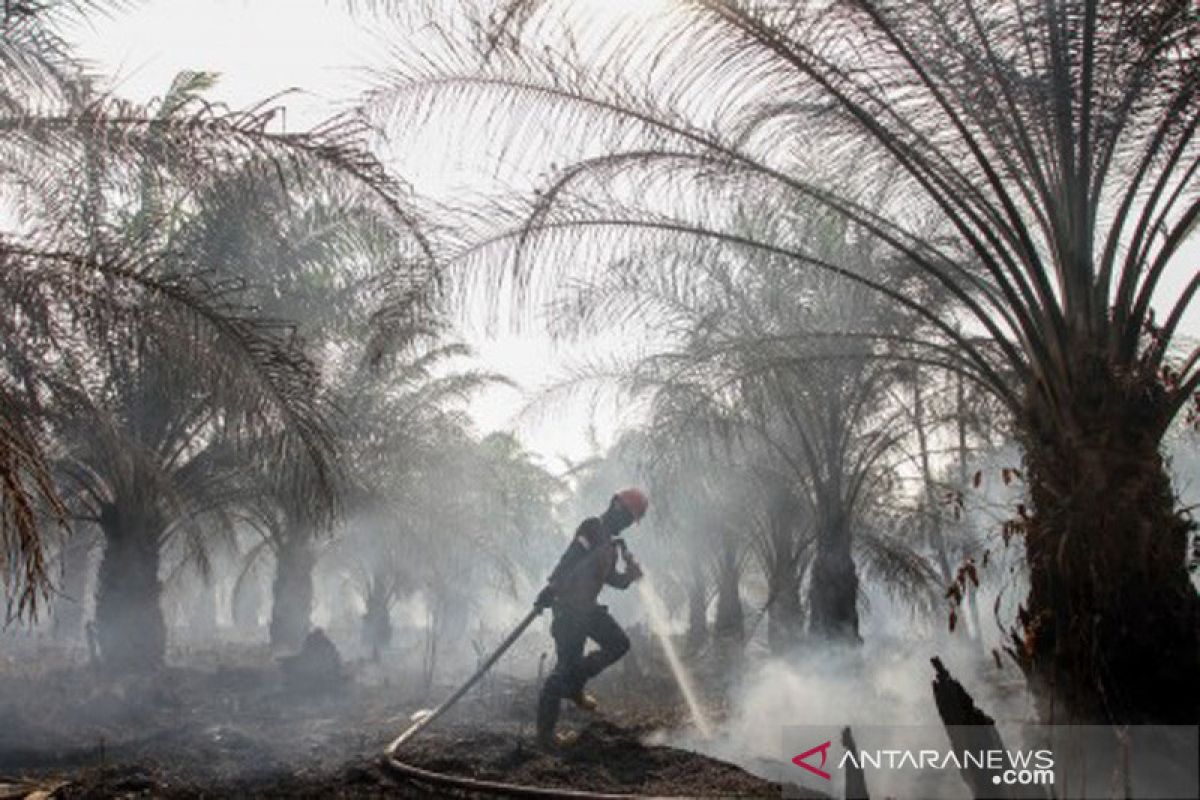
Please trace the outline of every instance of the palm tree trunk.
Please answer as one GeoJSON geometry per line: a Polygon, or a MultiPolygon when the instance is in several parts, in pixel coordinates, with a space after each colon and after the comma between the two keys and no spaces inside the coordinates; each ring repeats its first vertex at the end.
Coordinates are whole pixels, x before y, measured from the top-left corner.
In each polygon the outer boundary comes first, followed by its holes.
{"type": "Polygon", "coordinates": [[[707,598],[707,585],[703,568],[698,558],[692,558],[691,573],[688,583],[687,593],[688,599],[688,626],[686,640],[686,646],[689,652],[697,652],[708,643],[707,598]]]}
{"type": "Polygon", "coordinates": [[[252,632],[258,629],[260,624],[259,616],[262,599],[262,588],[258,578],[252,575],[246,575],[234,585],[231,601],[231,608],[234,625],[238,630],[245,632],[252,632]]]}
{"type": "Polygon", "coordinates": [[[366,609],[362,619],[363,626],[362,631],[364,645],[371,654],[373,660],[378,660],[380,652],[388,646],[392,639],[393,632],[388,594],[380,588],[378,583],[369,590],[366,597],[366,609]]]}
{"type": "Polygon", "coordinates": [[[777,655],[787,653],[797,642],[803,626],[803,614],[800,599],[800,575],[794,564],[787,559],[777,559],[769,579],[768,591],[771,601],[768,609],[767,628],[768,645],[771,653],[777,655]]]}
{"type": "Polygon", "coordinates": [[[823,523],[818,527],[816,552],[812,567],[809,594],[809,633],[818,638],[852,644],[861,644],[857,609],[858,579],[851,551],[851,538],[848,518],[841,509],[828,508],[821,515],[823,523]]]}
{"type": "Polygon", "coordinates": [[[426,692],[433,688],[434,678],[438,664],[438,643],[441,636],[441,628],[442,616],[440,599],[435,597],[427,597],[427,614],[426,637],[422,663],[422,687],[426,692]]]}
{"type": "Polygon", "coordinates": [[[714,630],[714,634],[717,638],[730,642],[741,642],[744,636],[744,613],[739,589],[740,577],[736,555],[731,545],[726,545],[722,552],[718,585],[718,598],[714,630]]]}
{"type": "Polygon", "coordinates": [[[1103,368],[1087,371],[1070,403],[1055,406],[1072,410],[1068,419],[1036,400],[1029,401],[1023,434],[1032,509],[1017,524],[1024,533],[1031,588],[1021,618],[1023,635],[1014,651],[1032,679],[1044,719],[1057,722],[1196,723],[1200,699],[1200,600],[1185,567],[1190,523],[1179,513],[1159,447],[1161,389],[1155,380],[1119,379],[1103,368]]]}
{"type": "Polygon", "coordinates": [[[155,669],[163,664],[166,644],[166,629],[161,604],[161,583],[159,579],[159,537],[163,527],[159,514],[153,508],[140,508],[137,502],[119,502],[102,508],[100,523],[105,545],[99,568],[96,601],[96,635],[102,661],[106,668],[116,671],[155,669]]]}
{"type": "Polygon", "coordinates": [[[766,606],[768,647],[772,654],[781,655],[791,650],[798,642],[803,630],[803,615],[800,594],[803,569],[801,556],[804,548],[798,540],[798,532],[801,528],[799,506],[790,495],[781,493],[771,505],[769,513],[769,542],[767,562],[768,598],[766,606]]]}
{"type": "Polygon", "coordinates": [[[187,623],[188,635],[196,642],[204,642],[212,640],[218,632],[217,586],[215,579],[207,580],[197,576],[187,608],[188,619],[187,623]]]}
{"type": "Polygon", "coordinates": [[[312,576],[315,560],[308,538],[302,534],[295,532],[284,538],[276,556],[276,572],[272,587],[272,612],[269,629],[271,649],[280,652],[295,652],[300,649],[311,628],[311,616],[313,601],[313,581],[312,576]]]}

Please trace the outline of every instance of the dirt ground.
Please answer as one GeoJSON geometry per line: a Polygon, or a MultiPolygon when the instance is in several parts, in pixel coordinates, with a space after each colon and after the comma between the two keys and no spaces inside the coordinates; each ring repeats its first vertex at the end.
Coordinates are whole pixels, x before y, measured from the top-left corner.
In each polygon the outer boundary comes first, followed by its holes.
{"type": "MultiPolygon", "coordinates": [[[[469,796],[399,776],[384,768],[379,755],[388,741],[408,725],[411,712],[446,694],[446,686],[425,692],[384,680],[371,684],[353,679],[335,690],[299,693],[281,685],[278,666],[268,659],[247,657],[204,666],[166,669],[150,677],[103,678],[84,666],[53,667],[28,662],[0,672],[0,800],[11,797],[50,798],[136,797],[192,798],[242,796],[283,797],[430,797],[469,796]]],[[[781,787],[729,764],[684,750],[642,743],[648,734],[683,723],[682,708],[667,679],[653,671],[640,692],[614,691],[615,679],[600,715],[566,710],[563,724],[581,734],[578,743],[562,753],[548,754],[533,746],[532,718],[537,683],[498,676],[414,741],[402,754],[404,761],[431,771],[506,782],[623,793],[693,797],[781,797],[781,787]]]]}

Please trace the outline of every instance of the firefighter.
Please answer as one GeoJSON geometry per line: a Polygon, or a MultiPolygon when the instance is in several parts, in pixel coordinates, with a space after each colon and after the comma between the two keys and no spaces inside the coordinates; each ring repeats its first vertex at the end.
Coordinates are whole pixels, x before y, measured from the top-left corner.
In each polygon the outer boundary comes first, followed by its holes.
{"type": "Polygon", "coordinates": [[[595,710],[596,699],[584,691],[586,682],[620,659],[629,649],[629,639],[605,606],[597,603],[598,594],[605,584],[624,590],[642,576],[641,567],[616,536],[645,515],[648,505],[645,493],[631,487],[618,492],[602,516],[585,519],[536,600],[538,606],[553,608],[551,631],[556,646],[556,665],[543,685],[538,706],[538,743],[548,747],[568,743],[569,737],[554,737],[561,699],[569,699],[585,710],[595,710]],[[584,656],[585,644],[590,637],[599,647],[584,656]],[[624,563],[623,571],[616,570],[619,550],[624,563]]]}

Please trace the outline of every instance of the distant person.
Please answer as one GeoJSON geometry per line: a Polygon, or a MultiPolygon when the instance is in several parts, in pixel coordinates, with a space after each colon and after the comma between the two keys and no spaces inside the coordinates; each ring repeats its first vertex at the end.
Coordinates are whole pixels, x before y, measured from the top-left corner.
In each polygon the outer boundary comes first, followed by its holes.
{"type": "Polygon", "coordinates": [[[602,516],[585,519],[536,600],[537,606],[553,608],[551,631],[556,646],[556,665],[542,687],[537,714],[537,733],[539,744],[546,747],[568,744],[572,737],[554,734],[562,699],[570,699],[582,708],[593,711],[597,705],[596,699],[584,691],[586,682],[620,659],[630,648],[629,638],[604,606],[597,603],[598,595],[605,584],[624,590],[643,575],[640,566],[616,538],[619,533],[643,518],[649,504],[644,492],[632,488],[617,492],[602,516]],[[590,637],[600,647],[584,656],[584,647],[590,637]],[[618,549],[623,557],[624,571],[617,572],[618,549]]]}

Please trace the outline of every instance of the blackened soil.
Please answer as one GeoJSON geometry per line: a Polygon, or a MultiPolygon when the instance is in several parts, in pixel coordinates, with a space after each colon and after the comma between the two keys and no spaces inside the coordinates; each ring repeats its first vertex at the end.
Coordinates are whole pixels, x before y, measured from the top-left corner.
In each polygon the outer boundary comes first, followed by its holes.
{"type": "Polygon", "coordinates": [[[659,796],[708,797],[747,797],[780,798],[781,786],[751,774],[738,767],[700,754],[669,747],[642,745],[642,732],[601,718],[584,726],[575,744],[550,754],[532,745],[531,741],[496,731],[447,733],[414,742],[401,756],[409,764],[448,774],[528,785],[659,796]]]}
{"type": "MultiPolygon", "coordinates": [[[[584,727],[576,744],[555,753],[544,752],[516,733],[461,728],[429,734],[400,755],[406,763],[446,775],[515,784],[650,796],[780,798],[781,787],[729,764],[680,749],[640,744],[638,733],[600,719],[584,727]]],[[[118,797],[199,798],[228,797],[374,798],[473,797],[495,796],[489,792],[470,791],[449,784],[415,779],[387,768],[379,758],[358,758],[335,769],[302,768],[286,773],[208,783],[190,781],[163,767],[134,764],[87,768],[70,775],[48,774],[8,784],[9,794],[0,778],[0,798],[28,796],[27,792],[45,791],[40,797],[67,800],[118,797]]]]}
{"type": "MultiPolygon", "coordinates": [[[[379,755],[388,740],[408,724],[408,716],[420,703],[400,687],[365,687],[352,683],[332,693],[296,697],[281,689],[270,668],[167,671],[152,678],[111,682],[73,670],[0,677],[0,800],[12,797],[63,798],[153,797],[174,798],[272,797],[489,797],[400,775],[384,767],[379,755]]],[[[568,709],[564,723],[581,734],[574,746],[549,754],[533,746],[530,712],[535,702],[534,686],[517,684],[465,699],[450,715],[412,743],[399,755],[414,766],[450,775],[518,784],[618,793],[691,797],[781,797],[781,787],[727,763],[681,749],[642,744],[650,732],[672,727],[673,707],[635,709],[619,702],[606,704],[606,716],[583,715],[568,709]]]]}

